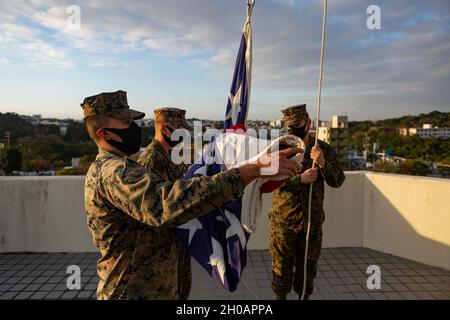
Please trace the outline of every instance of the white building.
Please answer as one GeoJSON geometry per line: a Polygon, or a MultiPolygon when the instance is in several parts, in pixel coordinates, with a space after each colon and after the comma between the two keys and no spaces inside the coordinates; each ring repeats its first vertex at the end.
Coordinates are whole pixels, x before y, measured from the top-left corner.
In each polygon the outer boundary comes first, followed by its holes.
{"type": "Polygon", "coordinates": [[[407,135],[416,135],[421,138],[427,138],[431,137],[440,138],[446,138],[444,139],[450,138],[450,127],[441,127],[443,128],[435,127],[433,128],[431,124],[423,124],[422,128],[401,128],[400,131],[400,135],[406,136],[407,135]]]}
{"type": "Polygon", "coordinates": [[[80,167],[80,159],[82,158],[72,158],[71,160],[71,164],[72,168],[76,168],[80,167]]]}
{"type": "Polygon", "coordinates": [[[61,126],[60,129],[60,135],[64,135],[63,136],[67,134],[67,128],[68,130],[67,126],[61,126]]]}
{"type": "Polygon", "coordinates": [[[327,143],[332,146],[341,162],[346,162],[348,151],[348,116],[341,116],[333,115],[330,121],[320,121],[320,125],[317,131],[318,133],[318,139],[323,141],[327,143]]]}
{"type": "Polygon", "coordinates": [[[333,115],[331,119],[331,128],[348,128],[348,116],[341,116],[333,115]]]}
{"type": "Polygon", "coordinates": [[[279,128],[283,127],[283,121],[279,119],[275,119],[277,120],[270,121],[270,127],[273,128],[279,128]]]}
{"type": "Polygon", "coordinates": [[[43,119],[39,121],[40,126],[41,125],[47,125],[62,126],[67,126],[67,123],[64,122],[60,120],[56,119],[43,119]]]}

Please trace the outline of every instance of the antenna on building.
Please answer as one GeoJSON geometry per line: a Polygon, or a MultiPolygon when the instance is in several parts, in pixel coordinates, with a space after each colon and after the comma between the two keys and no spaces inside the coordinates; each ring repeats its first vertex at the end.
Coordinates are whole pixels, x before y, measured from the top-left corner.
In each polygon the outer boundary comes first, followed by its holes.
{"type": "Polygon", "coordinates": [[[10,146],[11,142],[10,144],[11,138],[11,133],[12,132],[9,131],[5,132],[5,139],[8,146],[10,146]]]}

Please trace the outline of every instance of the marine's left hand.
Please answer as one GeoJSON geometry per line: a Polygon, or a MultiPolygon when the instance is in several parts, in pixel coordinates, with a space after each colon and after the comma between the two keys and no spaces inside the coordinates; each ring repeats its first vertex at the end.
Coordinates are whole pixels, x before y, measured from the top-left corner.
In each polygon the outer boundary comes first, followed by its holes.
{"type": "Polygon", "coordinates": [[[314,146],[311,150],[311,157],[313,161],[315,161],[322,169],[325,165],[326,161],[324,157],[323,152],[319,146],[314,146]]]}

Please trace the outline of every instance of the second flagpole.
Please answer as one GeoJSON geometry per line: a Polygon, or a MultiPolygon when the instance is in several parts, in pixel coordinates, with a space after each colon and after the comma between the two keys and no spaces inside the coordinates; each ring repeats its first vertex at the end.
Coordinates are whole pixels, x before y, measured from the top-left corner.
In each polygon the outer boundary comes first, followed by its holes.
{"type": "MultiPolygon", "coordinates": [[[[318,143],[318,131],[320,119],[321,101],[321,97],[323,74],[323,66],[325,43],[326,27],[327,5],[327,0],[324,0],[323,16],[322,37],[320,57],[319,80],[318,86],[317,101],[316,127],[315,142],[316,147],[318,143]]],[[[312,201],[313,183],[310,184],[308,204],[308,216],[307,231],[305,245],[304,264],[303,287],[302,291],[301,300],[304,300],[306,291],[307,273],[307,262],[309,245],[309,241],[311,222],[311,207],[312,201]]],[[[317,165],[313,162],[313,168],[317,165]]]]}

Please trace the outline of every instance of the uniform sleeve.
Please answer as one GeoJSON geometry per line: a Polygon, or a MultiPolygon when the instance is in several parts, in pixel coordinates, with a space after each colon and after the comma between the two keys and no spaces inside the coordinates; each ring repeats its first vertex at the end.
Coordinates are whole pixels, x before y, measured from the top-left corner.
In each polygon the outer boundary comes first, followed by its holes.
{"type": "Polygon", "coordinates": [[[334,151],[331,147],[327,146],[321,146],[323,151],[326,162],[324,168],[320,169],[322,175],[327,184],[331,187],[336,188],[340,187],[343,183],[345,179],[344,171],[340,167],[337,157],[334,151]]]}
{"type": "Polygon", "coordinates": [[[179,179],[173,183],[164,180],[136,163],[131,163],[127,161],[116,161],[116,164],[110,164],[102,170],[101,183],[104,195],[110,203],[135,219],[148,225],[157,227],[167,224],[179,225],[211,211],[217,206],[235,199],[242,195],[244,190],[244,182],[238,170],[234,169],[211,177],[199,177],[188,180],[179,179]]]}
{"type": "Polygon", "coordinates": [[[163,174],[166,169],[167,171],[167,167],[164,167],[166,160],[159,154],[153,149],[149,150],[146,149],[140,156],[137,162],[144,167],[148,169],[150,169],[155,173],[164,178],[163,174]]]}
{"type": "Polygon", "coordinates": [[[301,173],[299,173],[297,174],[290,179],[290,181],[293,185],[298,186],[300,186],[301,182],[301,173]]]}
{"type": "Polygon", "coordinates": [[[152,160],[154,157],[153,153],[155,151],[149,148],[151,146],[148,146],[141,154],[138,159],[137,162],[141,165],[146,168],[149,168],[155,165],[155,164],[152,160]]]}

